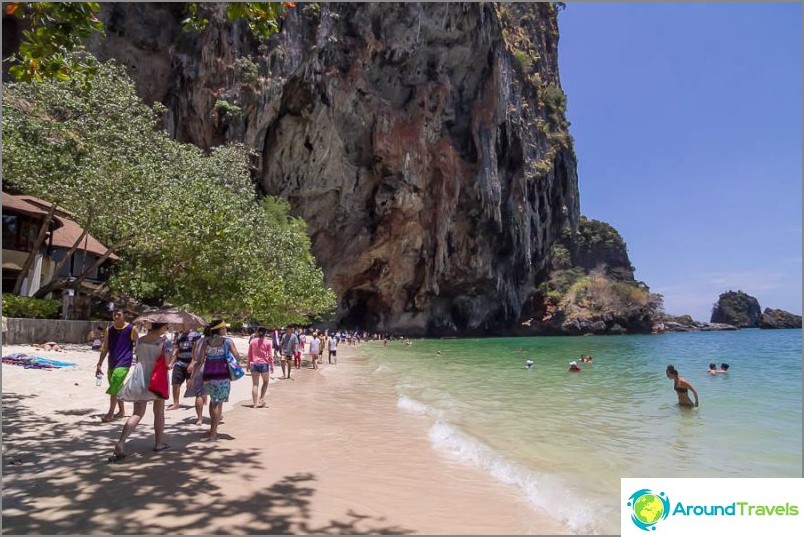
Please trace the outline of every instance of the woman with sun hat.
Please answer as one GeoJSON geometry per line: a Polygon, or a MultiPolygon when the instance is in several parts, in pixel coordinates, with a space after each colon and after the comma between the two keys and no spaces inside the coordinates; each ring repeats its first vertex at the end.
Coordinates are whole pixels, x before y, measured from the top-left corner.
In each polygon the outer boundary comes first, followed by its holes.
{"type": "Polygon", "coordinates": [[[196,367],[196,371],[202,370],[204,390],[209,397],[209,408],[211,420],[210,431],[205,435],[205,439],[212,441],[217,440],[217,431],[222,415],[222,406],[224,402],[228,402],[231,387],[231,383],[227,358],[227,349],[239,362],[240,356],[232,340],[226,336],[228,324],[220,320],[213,320],[209,326],[209,337],[204,340],[199,351],[199,362],[196,367]]]}

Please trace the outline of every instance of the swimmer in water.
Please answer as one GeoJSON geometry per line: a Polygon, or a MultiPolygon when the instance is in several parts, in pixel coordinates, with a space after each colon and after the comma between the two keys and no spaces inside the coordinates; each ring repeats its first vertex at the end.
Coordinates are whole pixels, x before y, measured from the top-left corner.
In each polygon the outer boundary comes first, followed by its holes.
{"type": "Polygon", "coordinates": [[[571,361],[569,365],[569,369],[567,369],[571,372],[579,372],[583,370],[581,368],[576,361],[571,361]]]}
{"type": "Polygon", "coordinates": [[[530,359],[527,359],[525,365],[527,369],[532,369],[533,365],[534,365],[534,361],[530,359]]]}
{"type": "Polygon", "coordinates": [[[699,406],[699,398],[696,390],[689,382],[679,376],[678,372],[673,365],[668,365],[666,369],[666,376],[673,380],[673,388],[677,393],[679,406],[691,408],[699,406]],[[695,402],[693,403],[688,394],[691,390],[695,397],[695,402]]]}

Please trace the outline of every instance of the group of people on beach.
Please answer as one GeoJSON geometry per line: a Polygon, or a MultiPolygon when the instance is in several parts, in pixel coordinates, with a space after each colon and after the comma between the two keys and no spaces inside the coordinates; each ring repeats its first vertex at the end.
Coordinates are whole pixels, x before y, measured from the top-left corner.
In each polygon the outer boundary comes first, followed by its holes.
{"type": "MultiPolygon", "coordinates": [[[[103,330],[96,375],[100,381],[104,375],[102,364],[107,361],[106,377],[109,387],[106,393],[110,396],[109,410],[100,420],[108,422],[125,417],[124,402],[132,402],[134,406],[132,414],[125,423],[108,462],[117,462],[126,457],[125,442],[143,418],[149,402],[153,403],[154,425],[154,452],[160,452],[170,447],[164,440],[165,411],[180,409],[179,398],[182,384],[186,384],[185,397],[194,398],[198,425],[202,424],[203,407],[209,402],[210,428],[202,438],[208,441],[217,441],[223,403],[228,402],[231,388],[231,361],[241,363],[241,355],[227,332],[229,325],[220,319],[213,320],[200,333],[187,324],[175,337],[168,336],[169,324],[154,321],[147,330],[139,329],[126,320],[124,311],[118,309],[113,312],[113,322],[103,330]],[[170,375],[173,404],[166,408],[167,397],[150,390],[152,378],[161,374],[170,375]],[[165,360],[166,372],[157,368],[159,359],[165,360]]],[[[259,327],[250,338],[245,362],[246,374],[251,375],[253,408],[265,407],[269,379],[277,359],[281,363],[283,378],[290,379],[292,367],[301,368],[301,355],[307,343],[313,368],[317,370],[322,348],[328,348],[328,363],[337,365],[337,348],[340,338],[338,334],[308,333],[289,326],[283,330],[259,327]]]]}

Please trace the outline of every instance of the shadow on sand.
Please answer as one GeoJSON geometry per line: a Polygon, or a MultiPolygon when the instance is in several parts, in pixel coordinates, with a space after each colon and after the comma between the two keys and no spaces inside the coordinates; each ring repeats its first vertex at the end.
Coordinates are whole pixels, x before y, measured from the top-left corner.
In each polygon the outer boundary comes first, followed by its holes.
{"type": "Polygon", "coordinates": [[[151,452],[151,422],[142,423],[126,447],[130,454],[119,464],[108,464],[106,460],[122,427],[122,421],[104,425],[83,411],[63,411],[78,416],[79,423],[66,424],[35,414],[27,406],[35,403],[12,393],[3,393],[3,534],[409,534],[414,530],[384,524],[383,520],[349,509],[340,517],[323,524],[313,524],[310,511],[316,495],[316,476],[310,473],[289,475],[262,488],[255,485],[261,472],[267,465],[279,463],[279,457],[267,457],[264,449],[233,446],[227,440],[210,445],[198,442],[199,430],[188,430],[186,425],[168,424],[165,434],[173,448],[160,454],[151,452]],[[254,492],[244,499],[247,490],[254,492]]]}

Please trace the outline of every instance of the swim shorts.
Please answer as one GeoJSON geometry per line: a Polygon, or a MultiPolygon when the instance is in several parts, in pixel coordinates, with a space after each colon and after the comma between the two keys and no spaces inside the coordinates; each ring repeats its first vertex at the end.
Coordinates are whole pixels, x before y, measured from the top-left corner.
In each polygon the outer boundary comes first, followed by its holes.
{"type": "Polygon", "coordinates": [[[187,370],[189,364],[181,361],[176,361],[172,370],[172,374],[171,385],[181,385],[184,381],[189,379],[190,375],[187,370]]]}
{"type": "Polygon", "coordinates": [[[109,387],[106,392],[108,395],[117,395],[124,383],[129,370],[129,367],[117,367],[109,370],[107,376],[109,383],[109,387]]]}

